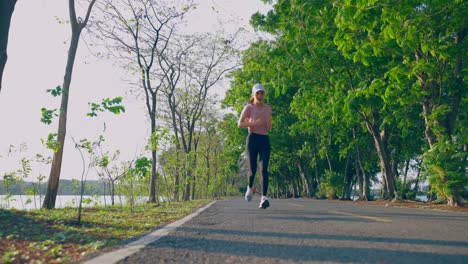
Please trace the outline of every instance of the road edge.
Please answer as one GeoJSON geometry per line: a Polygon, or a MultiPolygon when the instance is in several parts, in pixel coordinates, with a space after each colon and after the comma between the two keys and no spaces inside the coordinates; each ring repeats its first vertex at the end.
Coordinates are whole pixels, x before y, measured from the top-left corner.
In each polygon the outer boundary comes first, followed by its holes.
{"type": "Polygon", "coordinates": [[[144,247],[149,244],[167,235],[169,232],[174,230],[182,225],[189,220],[193,218],[214,204],[217,201],[213,201],[195,211],[195,212],[181,219],[167,225],[137,240],[130,243],[122,248],[114,251],[108,252],[104,254],[83,262],[85,264],[92,264],[115,263],[137,252],[144,247]]]}

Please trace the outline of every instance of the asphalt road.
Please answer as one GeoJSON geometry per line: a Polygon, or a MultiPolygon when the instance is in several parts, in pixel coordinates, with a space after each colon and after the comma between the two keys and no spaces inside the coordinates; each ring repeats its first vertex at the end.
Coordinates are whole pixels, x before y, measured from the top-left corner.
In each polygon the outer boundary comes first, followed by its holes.
{"type": "Polygon", "coordinates": [[[468,213],[463,213],[352,204],[348,202],[302,199],[291,199],[271,200],[271,207],[265,210],[258,208],[259,196],[249,203],[240,197],[217,202],[167,235],[148,245],[132,255],[123,259],[117,263],[300,263],[464,263],[468,263],[468,213]]]}

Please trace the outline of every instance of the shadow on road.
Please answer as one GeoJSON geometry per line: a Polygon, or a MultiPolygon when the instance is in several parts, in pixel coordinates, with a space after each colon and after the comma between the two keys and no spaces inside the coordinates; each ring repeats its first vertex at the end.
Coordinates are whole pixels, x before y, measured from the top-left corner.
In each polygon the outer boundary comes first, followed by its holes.
{"type": "Polygon", "coordinates": [[[278,233],[280,232],[249,232],[237,230],[216,229],[184,227],[179,227],[179,231],[195,233],[217,234],[246,236],[259,237],[266,237],[289,238],[298,239],[321,240],[329,240],[352,241],[360,242],[361,241],[367,242],[392,243],[426,245],[449,246],[466,247],[468,253],[468,242],[462,241],[425,240],[419,239],[397,238],[380,237],[358,236],[332,235],[316,234],[278,233]]]}
{"type": "MultiPolygon", "coordinates": [[[[164,249],[171,248],[179,250],[183,249],[193,251],[200,251],[206,253],[216,253],[241,256],[248,256],[260,258],[267,258],[282,259],[286,261],[314,261],[337,262],[352,262],[385,263],[381,261],[390,260],[394,263],[414,263],[415,258],[420,263],[465,263],[467,255],[455,254],[446,254],[419,252],[413,252],[370,248],[348,247],[329,247],[264,243],[232,241],[226,240],[171,236],[167,236],[158,242],[149,246],[148,251],[152,248],[159,248],[164,249]]],[[[303,237],[299,234],[260,233],[250,234],[251,236],[271,236],[316,239],[331,239],[365,241],[371,240],[376,238],[362,237],[358,237],[309,235],[303,237]]],[[[184,230],[191,232],[216,232],[225,234],[229,232],[240,235],[246,235],[245,232],[228,230],[210,230],[194,228],[184,230]]],[[[417,241],[408,240],[403,243],[421,243],[443,245],[448,245],[445,241],[417,241]]],[[[465,242],[455,243],[456,246],[468,246],[465,242]]],[[[383,238],[381,242],[395,242],[390,239],[383,238]]]]}

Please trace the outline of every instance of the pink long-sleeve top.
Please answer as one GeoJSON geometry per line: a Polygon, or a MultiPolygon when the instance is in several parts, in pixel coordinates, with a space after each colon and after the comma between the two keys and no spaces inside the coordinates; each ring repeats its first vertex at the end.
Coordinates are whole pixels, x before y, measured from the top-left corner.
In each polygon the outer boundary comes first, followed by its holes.
{"type": "Polygon", "coordinates": [[[268,135],[268,132],[271,128],[271,106],[264,104],[261,106],[256,106],[252,104],[247,104],[244,108],[241,114],[240,119],[241,120],[245,119],[251,122],[258,121],[258,124],[248,127],[248,133],[254,133],[264,135],[268,135]]]}

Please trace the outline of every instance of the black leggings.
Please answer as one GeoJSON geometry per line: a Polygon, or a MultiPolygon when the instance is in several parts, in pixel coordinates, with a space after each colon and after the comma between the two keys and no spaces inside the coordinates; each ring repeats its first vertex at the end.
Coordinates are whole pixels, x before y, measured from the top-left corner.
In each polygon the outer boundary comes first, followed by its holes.
{"type": "Polygon", "coordinates": [[[257,157],[260,156],[261,165],[262,183],[262,193],[265,197],[267,194],[269,181],[268,176],[268,166],[270,155],[270,144],[268,135],[263,135],[252,133],[251,132],[248,136],[246,141],[248,162],[250,171],[249,172],[249,187],[252,188],[254,182],[255,176],[257,169],[257,157]]]}

